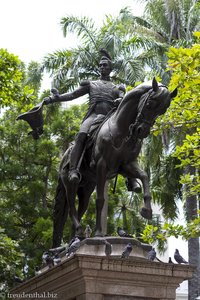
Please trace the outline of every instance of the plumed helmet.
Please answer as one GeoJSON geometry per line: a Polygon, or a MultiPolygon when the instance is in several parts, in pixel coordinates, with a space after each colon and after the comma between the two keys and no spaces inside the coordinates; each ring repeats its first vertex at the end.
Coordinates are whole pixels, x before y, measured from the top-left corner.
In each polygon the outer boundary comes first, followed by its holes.
{"type": "Polygon", "coordinates": [[[102,55],[100,59],[100,61],[105,60],[109,63],[111,70],[112,68],[112,60],[109,54],[105,49],[101,48],[100,50],[100,54],[102,55]]]}

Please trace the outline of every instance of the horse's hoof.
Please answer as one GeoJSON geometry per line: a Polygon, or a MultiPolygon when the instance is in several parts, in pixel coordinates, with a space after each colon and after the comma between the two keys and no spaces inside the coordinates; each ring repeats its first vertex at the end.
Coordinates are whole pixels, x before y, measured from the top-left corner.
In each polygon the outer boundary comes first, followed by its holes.
{"type": "Polygon", "coordinates": [[[143,207],[140,212],[141,216],[145,218],[146,219],[152,219],[152,210],[150,209],[146,209],[148,208],[143,207]]]}
{"type": "Polygon", "coordinates": [[[103,237],[104,236],[102,232],[98,231],[95,232],[95,237],[103,237]]]}

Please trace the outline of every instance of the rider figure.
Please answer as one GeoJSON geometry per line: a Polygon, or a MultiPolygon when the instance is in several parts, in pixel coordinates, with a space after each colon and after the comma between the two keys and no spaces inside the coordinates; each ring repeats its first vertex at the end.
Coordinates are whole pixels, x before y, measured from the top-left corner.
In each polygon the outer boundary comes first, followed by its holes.
{"type": "Polygon", "coordinates": [[[78,166],[85,144],[89,130],[93,122],[99,114],[103,115],[107,115],[110,110],[119,104],[125,93],[125,89],[123,85],[118,86],[112,83],[110,79],[110,74],[112,70],[112,62],[108,54],[101,57],[99,65],[100,74],[100,78],[97,80],[85,80],[81,82],[79,87],[72,92],[63,94],[61,95],[57,94],[48,98],[45,98],[45,104],[48,104],[56,102],[70,101],[86,94],[89,94],[89,108],[87,113],[82,123],[78,134],[75,139],[75,143],[72,150],[70,160],[70,166],[69,177],[70,181],[76,182],[80,182],[80,175],[78,170],[78,166]]]}

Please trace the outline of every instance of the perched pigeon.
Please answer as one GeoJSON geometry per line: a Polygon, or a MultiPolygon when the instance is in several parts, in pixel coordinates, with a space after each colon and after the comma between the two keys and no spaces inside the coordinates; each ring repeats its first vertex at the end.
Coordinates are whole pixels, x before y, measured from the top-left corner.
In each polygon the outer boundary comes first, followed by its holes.
{"type": "Polygon", "coordinates": [[[28,275],[29,267],[27,263],[26,263],[23,268],[24,275],[27,276],[28,275]]]}
{"type": "Polygon", "coordinates": [[[47,251],[42,255],[42,259],[45,266],[46,265],[50,268],[54,266],[53,259],[49,254],[47,251]]]}
{"type": "Polygon", "coordinates": [[[91,230],[90,225],[86,225],[86,228],[84,234],[85,232],[85,237],[88,238],[90,238],[92,232],[92,228],[91,230]]]}
{"type": "Polygon", "coordinates": [[[174,258],[176,262],[180,264],[183,263],[187,264],[188,263],[180,254],[178,249],[175,249],[174,258]]]}
{"type": "Polygon", "coordinates": [[[42,260],[45,265],[46,263],[46,259],[48,258],[49,254],[47,251],[45,251],[42,256],[42,260]]]}
{"type": "Polygon", "coordinates": [[[172,263],[173,265],[173,262],[170,256],[168,262],[168,263],[172,263]]]}
{"type": "Polygon", "coordinates": [[[129,242],[122,253],[121,258],[128,258],[132,250],[132,244],[130,243],[129,242]]]}
{"type": "Polygon", "coordinates": [[[15,275],[14,277],[14,281],[17,283],[23,283],[24,282],[23,279],[22,279],[19,277],[15,275]]]}
{"type": "Polygon", "coordinates": [[[156,253],[155,248],[151,248],[153,249],[149,251],[148,254],[148,260],[153,261],[154,261],[156,257],[156,253]]]}
{"type": "Polygon", "coordinates": [[[120,227],[118,227],[117,230],[118,235],[121,237],[133,237],[129,235],[125,230],[120,227]]]}
{"type": "Polygon", "coordinates": [[[54,258],[53,256],[53,261],[55,266],[60,264],[61,263],[61,259],[58,254],[55,254],[54,258]]]}
{"type": "Polygon", "coordinates": [[[37,276],[42,273],[38,266],[36,266],[35,269],[35,276],[37,276]]]}
{"type": "Polygon", "coordinates": [[[112,245],[106,240],[104,240],[105,246],[105,253],[107,257],[111,255],[112,251],[112,245]]]}
{"type": "Polygon", "coordinates": [[[73,237],[68,244],[67,250],[70,246],[71,246],[74,241],[75,241],[76,237],[73,237]]]}
{"type": "Polygon", "coordinates": [[[80,239],[77,237],[75,237],[75,239],[70,245],[69,243],[69,247],[67,251],[66,256],[69,257],[72,255],[79,249],[80,245],[80,239]]]}

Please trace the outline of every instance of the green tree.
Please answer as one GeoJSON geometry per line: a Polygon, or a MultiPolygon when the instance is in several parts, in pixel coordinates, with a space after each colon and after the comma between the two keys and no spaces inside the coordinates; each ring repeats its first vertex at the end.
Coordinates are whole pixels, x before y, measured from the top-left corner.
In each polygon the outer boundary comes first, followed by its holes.
{"type": "Polygon", "coordinates": [[[7,291],[9,286],[13,284],[14,278],[14,276],[22,276],[22,261],[23,253],[19,250],[19,246],[17,242],[9,237],[5,234],[5,230],[0,227],[0,246],[1,250],[0,255],[0,290],[1,293],[7,291]]]}
{"type": "MultiPolygon", "coordinates": [[[[173,73],[170,85],[172,86],[177,82],[179,89],[179,93],[171,109],[174,109],[170,116],[166,115],[167,119],[175,124],[175,128],[179,124],[179,130],[184,133],[183,139],[180,145],[177,145],[174,155],[176,157],[180,160],[180,165],[184,170],[184,175],[182,175],[181,183],[185,185],[186,201],[186,216],[188,221],[191,221],[198,217],[197,208],[198,210],[197,198],[200,191],[200,180],[199,165],[200,161],[199,136],[200,131],[199,126],[200,122],[199,113],[200,102],[199,98],[200,88],[199,71],[200,59],[200,46],[198,42],[189,49],[176,49],[172,48],[169,54],[169,64],[173,69],[173,73]],[[178,64],[175,67],[174,63],[178,64]]],[[[188,242],[189,262],[195,265],[199,265],[199,238],[190,238],[188,242]]],[[[199,269],[197,269],[196,274],[189,282],[189,299],[194,299],[194,297],[198,296],[200,292],[200,287],[198,279],[199,269]]]]}
{"type": "Polygon", "coordinates": [[[30,274],[33,274],[33,269],[34,265],[40,265],[42,252],[51,247],[52,237],[52,221],[53,201],[56,188],[60,155],[66,148],[72,140],[77,132],[84,113],[84,104],[82,107],[76,106],[64,111],[61,107],[57,105],[44,109],[44,117],[45,123],[43,136],[38,140],[34,141],[28,133],[30,129],[27,123],[23,121],[16,121],[17,111],[7,110],[0,120],[1,143],[0,158],[1,179],[0,182],[0,205],[1,209],[0,218],[0,223],[9,237],[18,241],[21,251],[29,258],[30,274]]]}
{"type": "Polygon", "coordinates": [[[60,154],[64,152],[74,137],[77,132],[86,109],[86,105],[78,106],[65,110],[59,105],[44,108],[44,134],[41,139],[34,141],[29,133],[30,129],[29,125],[23,121],[16,121],[16,117],[21,113],[31,108],[45,96],[50,94],[47,90],[41,95],[41,99],[38,99],[38,93],[42,76],[38,63],[32,62],[27,68],[16,56],[9,54],[6,50],[2,50],[0,62],[2,68],[1,76],[6,80],[1,81],[1,91],[2,106],[10,109],[5,109],[0,118],[0,226],[5,229],[5,233],[1,233],[2,238],[1,249],[5,255],[9,247],[13,251],[14,255],[6,256],[1,262],[13,267],[9,277],[6,269],[1,275],[1,284],[7,286],[13,285],[13,281],[14,271],[16,275],[22,275],[22,267],[26,256],[29,266],[29,277],[33,274],[35,265],[41,265],[41,258],[42,252],[51,246],[52,234],[52,220],[53,200],[57,183],[58,167],[60,159],[60,154]],[[16,267],[14,264],[15,255],[18,255],[16,262],[16,267]]]}
{"type": "Polygon", "coordinates": [[[174,0],[170,1],[160,0],[148,0],[145,9],[144,17],[149,23],[152,29],[156,32],[164,39],[167,44],[171,44],[175,45],[180,44],[185,45],[193,40],[193,32],[198,30],[200,25],[199,16],[199,6],[198,1],[194,0],[174,0]]]}
{"type": "MultiPolygon", "coordinates": [[[[199,126],[200,122],[199,115],[199,109],[200,105],[199,94],[200,90],[199,85],[199,75],[200,56],[199,33],[195,33],[196,39],[196,43],[190,48],[171,48],[168,53],[169,61],[169,67],[172,72],[172,76],[169,88],[173,89],[177,85],[179,91],[177,96],[172,102],[170,107],[165,115],[160,121],[160,128],[168,128],[174,132],[181,132],[180,139],[176,141],[175,147],[172,156],[178,160],[177,166],[183,170],[180,182],[183,186],[183,198],[186,202],[186,218],[187,222],[186,226],[172,226],[166,223],[162,229],[162,235],[159,229],[154,229],[150,226],[144,234],[148,233],[151,241],[152,239],[152,230],[154,236],[165,241],[167,236],[172,235],[176,236],[180,235],[188,240],[189,262],[195,265],[199,265],[199,226],[200,220],[198,212],[199,206],[197,202],[200,190],[199,163],[199,126]]],[[[189,299],[195,299],[199,294],[199,284],[198,280],[199,268],[194,277],[189,283],[189,299]]]]}
{"type": "Polygon", "coordinates": [[[30,101],[34,101],[33,91],[30,86],[26,85],[24,81],[24,75],[25,77],[24,68],[24,64],[19,60],[17,56],[11,54],[5,49],[0,49],[0,105],[3,109],[3,107],[18,106],[23,106],[27,108],[30,103],[30,101]]]}

